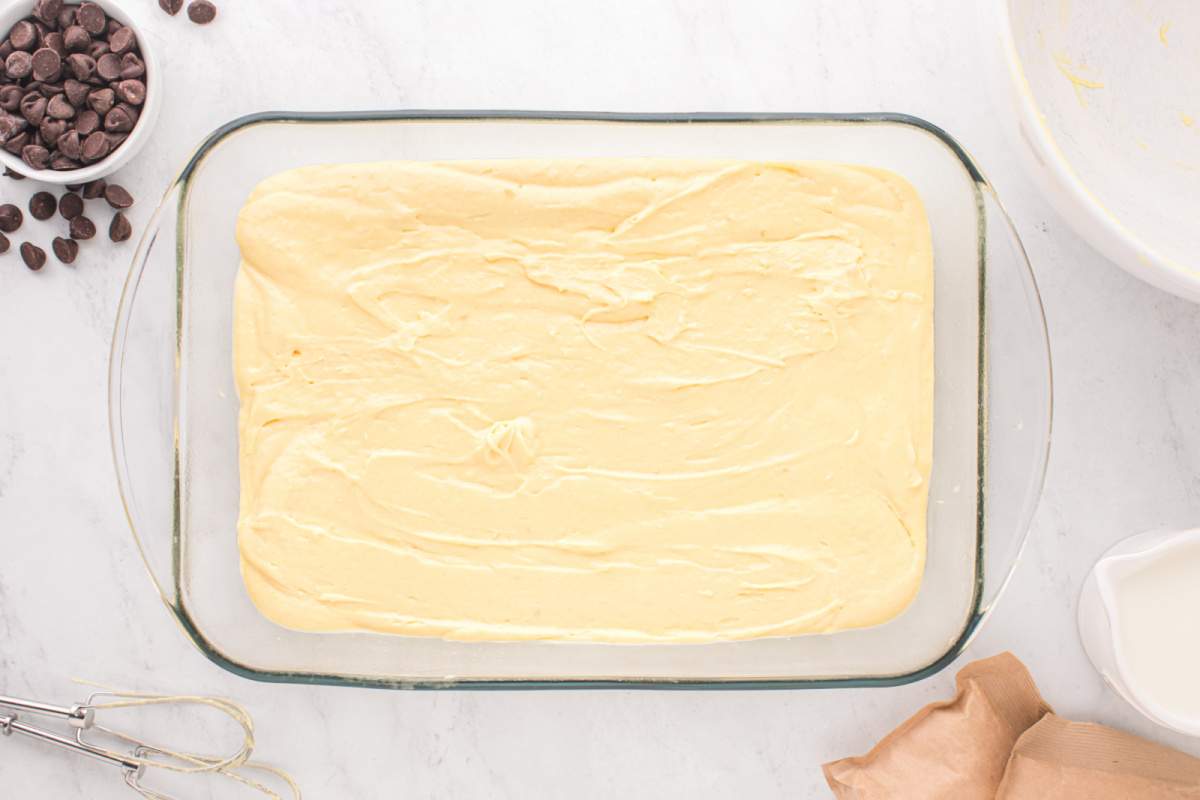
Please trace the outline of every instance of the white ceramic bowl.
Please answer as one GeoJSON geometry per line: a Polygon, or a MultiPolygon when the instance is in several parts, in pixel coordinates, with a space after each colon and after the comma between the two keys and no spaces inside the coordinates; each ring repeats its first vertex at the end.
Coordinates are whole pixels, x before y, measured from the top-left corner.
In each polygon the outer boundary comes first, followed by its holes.
{"type": "Polygon", "coordinates": [[[1085,2],[1034,0],[994,0],[990,28],[1000,34],[1004,54],[1000,67],[1019,125],[1020,137],[1032,171],[1056,209],[1090,243],[1128,271],[1160,288],[1200,302],[1200,4],[1193,0],[1089,0],[1085,2]]]}
{"type": "MultiPolygon", "coordinates": [[[[85,183],[113,173],[129,161],[144,145],[156,123],[161,104],[163,77],[153,48],[134,18],[120,6],[110,0],[93,0],[110,16],[131,28],[136,35],[147,73],[147,94],[137,123],[127,138],[113,154],[98,162],[75,170],[61,171],[47,169],[35,171],[19,157],[0,148],[0,164],[35,180],[60,185],[85,183]]],[[[0,11],[0,38],[6,35],[13,25],[32,14],[33,0],[20,0],[0,11]]]]}

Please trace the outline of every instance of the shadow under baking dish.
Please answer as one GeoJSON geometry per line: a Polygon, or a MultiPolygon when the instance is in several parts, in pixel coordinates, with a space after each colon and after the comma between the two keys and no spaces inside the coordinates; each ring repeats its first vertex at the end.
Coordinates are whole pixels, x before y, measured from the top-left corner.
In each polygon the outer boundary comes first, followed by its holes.
{"type": "Polygon", "coordinates": [[[234,120],[207,137],[169,189],[140,243],[121,299],[110,364],[109,409],[114,456],[123,503],[139,548],[163,600],[204,655],[231,672],[258,680],[399,688],[805,688],[897,685],[939,671],[962,651],[994,606],[1021,552],[1042,485],[1050,438],[1051,370],[1040,297],[1020,243],[989,184],[957,142],[922,119],[896,114],[628,114],[533,112],[413,111],[346,114],[263,113],[234,120]],[[233,286],[240,259],[234,236],[236,216],[250,190],[264,178],[291,167],[332,161],[640,156],[839,161],[887,168],[910,180],[924,200],[932,231],[935,275],[935,404],[926,573],[918,596],[902,615],[877,627],[827,634],[690,645],[541,642],[465,642],[364,633],[302,633],[273,625],[254,608],[241,580],[236,532],[239,498],[236,395],[232,367],[233,286]]]}

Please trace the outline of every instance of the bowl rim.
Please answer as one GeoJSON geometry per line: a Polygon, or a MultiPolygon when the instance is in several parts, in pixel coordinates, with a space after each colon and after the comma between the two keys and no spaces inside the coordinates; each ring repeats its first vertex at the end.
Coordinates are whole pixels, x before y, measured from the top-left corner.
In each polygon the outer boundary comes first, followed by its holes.
{"type": "MultiPolygon", "coordinates": [[[[140,555],[160,598],[184,633],[211,662],[236,675],[261,682],[397,689],[463,690],[514,689],[683,689],[687,690],[806,689],[900,686],[922,680],[943,670],[963,653],[994,609],[1009,584],[1030,537],[1033,517],[1043,493],[1051,443],[1053,412],[1053,368],[1043,305],[1035,276],[1016,230],[993,188],[966,150],[942,128],[921,118],[903,113],[727,112],[646,113],[521,110],[447,110],[403,109],[349,112],[259,112],[238,117],[214,129],[187,158],[143,232],[124,284],[112,336],[108,377],[108,404],[110,443],[121,504],[140,555]],[[957,159],[974,187],[979,213],[983,216],[985,200],[993,202],[1000,216],[1002,233],[1016,250],[1022,278],[1027,281],[1039,344],[1039,366],[1044,368],[1047,381],[1045,426],[1013,535],[1017,545],[994,583],[986,575],[985,535],[976,529],[975,583],[972,601],[957,637],[925,665],[902,673],[844,677],[764,677],[760,678],[622,677],[543,678],[477,677],[466,679],[394,678],[335,673],[264,669],[237,661],[208,640],[187,607],[179,582],[180,541],[177,518],[171,537],[173,573],[161,582],[145,545],[133,505],[124,444],[124,419],[122,409],[122,375],[129,320],[149,254],[163,220],[183,205],[188,184],[208,154],[226,138],[246,128],[265,123],[312,124],[386,122],[390,121],[515,122],[674,124],[788,123],[889,124],[914,128],[938,140],[957,159]]],[[[978,428],[980,469],[985,462],[987,402],[980,400],[978,428]]],[[[986,356],[981,350],[980,382],[986,381],[986,356]]],[[[983,525],[983,493],[977,502],[978,525],[983,525]]],[[[979,268],[986,269],[986,248],[980,243],[979,268]]],[[[983,326],[983,283],[980,284],[981,330],[983,326]]]]}
{"type": "Polygon", "coordinates": [[[996,0],[998,23],[1009,87],[1017,108],[1022,138],[1036,161],[1031,171],[1048,187],[1052,204],[1068,221],[1076,231],[1126,271],[1159,288],[1200,303],[1200,272],[1159,252],[1105,207],[1073,168],[1042,115],[1028,80],[1017,46],[1012,23],[1011,0],[996,0]]]}
{"type": "MultiPolygon", "coordinates": [[[[161,99],[162,75],[154,48],[144,34],[144,29],[130,12],[113,0],[88,0],[100,6],[106,14],[132,29],[136,35],[147,76],[153,74],[153,79],[146,81],[146,98],[137,122],[127,138],[116,151],[98,162],[73,170],[32,169],[19,157],[0,147],[0,164],[32,180],[59,185],[87,183],[115,172],[133,158],[144,144],[157,121],[161,99]]],[[[5,30],[32,14],[32,8],[26,9],[27,0],[19,0],[0,11],[0,30],[5,30]]]]}

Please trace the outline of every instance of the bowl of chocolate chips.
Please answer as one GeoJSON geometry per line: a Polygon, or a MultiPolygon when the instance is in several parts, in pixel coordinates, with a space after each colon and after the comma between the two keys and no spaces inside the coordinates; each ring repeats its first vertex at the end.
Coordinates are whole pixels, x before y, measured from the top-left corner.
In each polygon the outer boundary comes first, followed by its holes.
{"type": "Polygon", "coordinates": [[[131,18],[115,3],[105,0],[71,3],[60,0],[24,0],[0,13],[0,31],[6,31],[0,43],[0,164],[31,179],[57,184],[84,184],[117,170],[139,151],[157,117],[161,96],[160,77],[152,50],[131,18]]]}

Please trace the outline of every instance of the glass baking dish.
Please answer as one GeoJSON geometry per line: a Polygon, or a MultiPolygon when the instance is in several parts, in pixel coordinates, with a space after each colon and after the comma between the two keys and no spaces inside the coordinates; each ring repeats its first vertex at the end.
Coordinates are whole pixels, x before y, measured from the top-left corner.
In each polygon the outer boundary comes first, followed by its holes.
{"type": "Polygon", "coordinates": [[[139,243],[121,300],[110,362],[110,425],[121,496],[137,543],[163,600],[204,655],[234,673],[259,680],[411,688],[628,687],[796,688],[901,684],[934,673],[960,654],[994,606],[1019,557],[1040,494],[1050,439],[1051,373],[1045,325],[1036,285],[1018,238],[991,187],[961,147],[946,133],[921,119],[895,114],[637,114],[413,111],[346,114],[263,113],[231,121],[205,140],[172,184],[139,243]],[[693,645],[463,642],[373,634],[296,632],[272,624],[253,607],[240,576],[236,532],[239,499],[236,396],[231,361],[232,297],[239,256],[234,237],[235,217],[248,193],[261,179],[291,167],[321,162],[595,156],[665,156],[854,162],[891,169],[911,181],[925,201],[932,229],[935,267],[935,422],[926,572],[918,597],[900,617],[877,627],[827,634],[693,645]]]}

